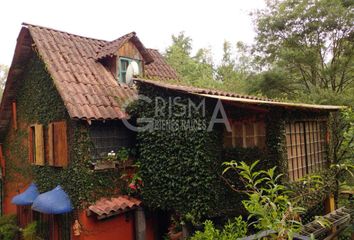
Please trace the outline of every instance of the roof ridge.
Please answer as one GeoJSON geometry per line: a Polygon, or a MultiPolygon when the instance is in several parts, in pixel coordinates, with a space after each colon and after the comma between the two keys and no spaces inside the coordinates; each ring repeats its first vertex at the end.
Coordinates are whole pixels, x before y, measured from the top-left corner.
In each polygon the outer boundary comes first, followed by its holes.
{"type": "Polygon", "coordinates": [[[107,40],[101,39],[90,37],[88,37],[64,31],[52,28],[39,25],[27,23],[25,22],[22,23],[23,26],[27,26],[28,28],[28,26],[42,28],[50,30],[61,33],[63,33],[78,37],[97,41],[102,41],[106,43],[110,42],[107,40]]]}
{"type": "MultiPolygon", "coordinates": [[[[100,50],[111,44],[115,44],[114,43],[125,38],[128,38],[124,40],[130,39],[135,36],[136,36],[136,32],[134,31],[129,33],[128,33],[121,36],[111,41],[107,41],[103,44],[102,44],[98,50],[100,50]],[[129,36],[130,35],[132,36],[129,36]]],[[[96,53],[99,54],[99,52],[96,53]]]]}
{"type": "Polygon", "coordinates": [[[119,37],[111,41],[107,42],[107,44],[112,43],[118,40],[128,36],[131,35],[131,37],[132,37],[136,36],[136,32],[135,31],[131,31],[133,32],[130,32],[119,37]]]}

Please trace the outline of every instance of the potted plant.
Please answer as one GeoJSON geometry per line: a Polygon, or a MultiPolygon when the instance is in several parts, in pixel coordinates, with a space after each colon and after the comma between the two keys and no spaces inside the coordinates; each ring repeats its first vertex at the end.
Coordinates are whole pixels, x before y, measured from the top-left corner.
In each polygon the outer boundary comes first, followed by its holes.
{"type": "Polygon", "coordinates": [[[116,167],[116,162],[117,158],[116,154],[112,149],[112,151],[108,153],[106,157],[102,158],[103,159],[96,161],[94,164],[93,162],[94,167],[94,170],[98,170],[111,169],[116,167]]]}

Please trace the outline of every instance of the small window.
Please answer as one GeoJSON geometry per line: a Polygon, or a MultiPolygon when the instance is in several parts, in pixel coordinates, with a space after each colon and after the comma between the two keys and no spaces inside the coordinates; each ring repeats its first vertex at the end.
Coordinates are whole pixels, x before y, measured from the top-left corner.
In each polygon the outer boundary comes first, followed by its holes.
{"type": "Polygon", "coordinates": [[[29,159],[30,163],[38,165],[44,165],[44,157],[45,159],[44,152],[44,140],[43,129],[43,125],[37,124],[35,124],[29,127],[29,159]]]}
{"type": "Polygon", "coordinates": [[[133,61],[136,61],[138,63],[140,70],[141,68],[141,62],[139,60],[127,58],[120,57],[119,60],[119,81],[123,83],[126,83],[126,75],[129,64],[133,61]]]}
{"type": "Polygon", "coordinates": [[[233,131],[229,132],[225,130],[224,137],[224,147],[240,147],[249,148],[254,147],[265,148],[265,123],[260,121],[256,122],[245,122],[237,121],[232,124],[232,130],[233,131]]]}
{"type": "Polygon", "coordinates": [[[98,160],[106,157],[108,153],[112,151],[116,152],[122,147],[130,148],[134,146],[135,140],[135,133],[126,128],[124,124],[120,122],[107,122],[103,123],[99,122],[94,122],[89,128],[90,137],[94,147],[94,151],[92,152],[92,156],[93,160],[98,160]]]}

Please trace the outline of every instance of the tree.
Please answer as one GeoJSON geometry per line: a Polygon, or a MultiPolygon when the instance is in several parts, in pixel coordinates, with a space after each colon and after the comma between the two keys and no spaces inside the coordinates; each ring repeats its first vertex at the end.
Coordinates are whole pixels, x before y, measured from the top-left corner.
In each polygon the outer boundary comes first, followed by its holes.
{"type": "Polygon", "coordinates": [[[7,79],[8,71],[9,70],[7,66],[5,65],[0,64],[0,98],[2,95],[3,91],[5,87],[6,79],[7,79]]]}
{"type": "Polygon", "coordinates": [[[191,56],[192,46],[192,39],[184,34],[184,32],[180,32],[177,36],[172,35],[172,45],[167,48],[165,55],[167,62],[178,72],[182,79],[181,80],[189,84],[195,85],[199,85],[203,82],[205,83],[209,83],[213,81],[213,67],[211,53],[210,49],[202,49],[198,50],[196,56],[191,56]]]}
{"type": "Polygon", "coordinates": [[[349,91],[354,92],[354,2],[350,0],[268,0],[266,9],[255,12],[255,19],[257,33],[256,42],[254,49],[257,59],[267,69],[273,68],[275,65],[287,72],[295,82],[299,83],[298,89],[306,94],[311,93],[315,94],[318,89],[329,91],[339,94],[349,91]]]}

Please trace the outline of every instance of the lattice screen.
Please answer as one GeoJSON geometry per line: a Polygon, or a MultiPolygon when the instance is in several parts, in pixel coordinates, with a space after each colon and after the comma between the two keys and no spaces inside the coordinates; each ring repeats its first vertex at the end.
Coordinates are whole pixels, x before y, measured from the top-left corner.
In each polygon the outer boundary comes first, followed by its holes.
{"type": "Polygon", "coordinates": [[[322,169],[326,162],[326,149],[325,151],[326,140],[325,135],[326,131],[325,122],[323,121],[301,121],[297,122],[286,123],[286,138],[288,161],[288,170],[289,176],[291,180],[295,180],[304,177],[305,175],[322,169]]]}
{"type": "Polygon", "coordinates": [[[243,148],[255,147],[264,148],[265,146],[266,133],[265,128],[265,123],[262,121],[253,122],[255,121],[237,121],[232,124],[232,133],[225,130],[224,135],[224,147],[245,147],[243,148]]]}

